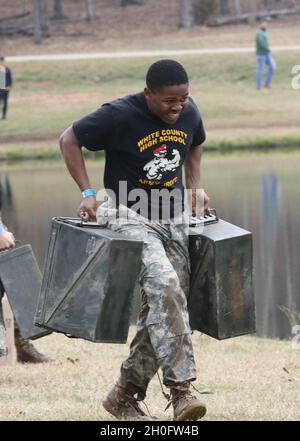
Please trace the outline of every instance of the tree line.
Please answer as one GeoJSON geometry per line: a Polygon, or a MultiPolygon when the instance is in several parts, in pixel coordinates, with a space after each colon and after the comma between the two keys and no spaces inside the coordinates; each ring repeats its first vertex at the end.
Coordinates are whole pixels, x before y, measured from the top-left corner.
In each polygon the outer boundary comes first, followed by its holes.
{"type": "MultiPolygon", "coordinates": [[[[282,15],[290,15],[296,13],[300,14],[300,0],[176,0],[178,3],[178,26],[182,28],[189,28],[196,24],[221,25],[243,22],[250,22],[263,18],[268,15],[272,17],[276,17],[282,15]]],[[[96,11],[100,11],[104,0],[86,0],[76,1],[77,9],[79,3],[82,12],[80,17],[74,18],[69,18],[65,10],[66,5],[72,3],[70,0],[23,0],[23,4],[26,4],[27,10],[22,13],[9,17],[0,16],[0,34],[12,36],[18,34],[29,35],[33,36],[35,43],[40,44],[44,38],[51,36],[51,24],[59,22],[62,26],[66,23],[82,20],[91,21],[95,19],[97,14],[96,11]]],[[[116,0],[110,3],[112,7],[124,7],[132,5],[143,5],[147,2],[160,1],[170,1],[168,0],[116,0]]]]}

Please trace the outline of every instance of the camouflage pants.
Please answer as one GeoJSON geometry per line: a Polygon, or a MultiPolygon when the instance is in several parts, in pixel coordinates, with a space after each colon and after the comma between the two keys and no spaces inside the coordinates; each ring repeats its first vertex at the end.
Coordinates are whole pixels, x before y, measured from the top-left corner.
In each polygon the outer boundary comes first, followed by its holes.
{"type": "Polygon", "coordinates": [[[144,242],[142,257],[142,265],[139,279],[141,291],[141,307],[137,325],[137,331],[130,347],[130,355],[122,364],[121,371],[123,379],[138,388],[140,400],[145,397],[148,384],[159,368],[163,369],[163,383],[168,387],[173,387],[187,381],[196,380],[196,371],[193,352],[186,297],[189,289],[189,278],[188,227],[187,223],[178,224],[174,223],[166,224],[150,222],[126,208],[122,213],[119,209],[119,218],[107,221],[109,228],[114,231],[144,242]]]}

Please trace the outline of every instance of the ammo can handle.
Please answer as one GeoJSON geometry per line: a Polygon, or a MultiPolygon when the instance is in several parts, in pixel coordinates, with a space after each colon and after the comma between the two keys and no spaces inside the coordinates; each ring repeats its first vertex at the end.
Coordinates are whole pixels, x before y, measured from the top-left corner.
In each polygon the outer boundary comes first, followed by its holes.
{"type": "Polygon", "coordinates": [[[211,224],[216,223],[219,221],[216,210],[215,208],[211,208],[209,211],[209,214],[199,218],[193,217],[195,216],[190,217],[190,227],[195,227],[201,225],[203,226],[211,224]]]}

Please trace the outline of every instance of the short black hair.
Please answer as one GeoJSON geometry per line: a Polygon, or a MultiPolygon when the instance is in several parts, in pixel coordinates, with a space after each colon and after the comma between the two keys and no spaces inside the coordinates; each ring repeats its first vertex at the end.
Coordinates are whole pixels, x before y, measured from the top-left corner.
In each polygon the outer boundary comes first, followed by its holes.
{"type": "Polygon", "coordinates": [[[5,59],[5,57],[1,55],[0,56],[0,61],[4,61],[5,59]]]}
{"type": "Polygon", "coordinates": [[[163,59],[158,61],[151,65],[147,72],[146,79],[146,84],[148,88],[152,90],[157,89],[164,86],[168,86],[185,84],[189,83],[187,72],[181,64],[174,60],[167,59],[163,59]]]}

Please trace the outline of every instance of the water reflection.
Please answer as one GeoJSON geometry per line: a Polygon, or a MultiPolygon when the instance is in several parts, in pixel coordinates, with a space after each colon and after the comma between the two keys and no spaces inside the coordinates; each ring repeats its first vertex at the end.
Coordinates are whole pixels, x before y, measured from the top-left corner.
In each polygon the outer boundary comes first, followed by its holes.
{"type": "Polygon", "coordinates": [[[276,328],[276,308],[276,303],[272,304],[272,298],[275,299],[276,289],[276,278],[277,274],[275,266],[277,253],[280,222],[279,212],[280,208],[280,201],[281,187],[277,175],[274,173],[269,174],[263,173],[261,176],[261,198],[260,221],[260,240],[259,238],[260,273],[263,278],[264,294],[263,302],[261,296],[257,300],[257,306],[258,310],[262,310],[263,314],[258,314],[259,326],[265,336],[270,332],[272,336],[276,328]],[[272,305],[266,309],[263,304],[272,305]]]}
{"type": "Polygon", "coordinates": [[[258,310],[262,310],[263,314],[258,314],[259,326],[263,335],[278,336],[282,337],[291,331],[288,320],[284,321],[280,330],[277,329],[277,324],[282,312],[279,307],[283,304],[291,313],[296,307],[296,285],[293,284],[291,253],[291,240],[293,239],[290,233],[290,217],[289,213],[285,212],[282,195],[282,185],[276,173],[274,172],[268,174],[264,173],[261,176],[261,222],[259,246],[260,282],[264,289],[264,295],[257,299],[258,305],[258,310]],[[270,305],[265,308],[264,305],[270,305]]]}
{"type": "Polygon", "coordinates": [[[13,194],[11,186],[9,177],[7,175],[0,178],[0,213],[3,209],[7,217],[10,221],[10,227],[13,232],[18,236],[18,228],[15,210],[15,203],[13,198],[13,194]]]}
{"type": "MultiPolygon", "coordinates": [[[[217,209],[220,217],[253,232],[254,246],[254,273],[257,314],[258,335],[285,338],[291,338],[291,327],[286,315],[277,306],[284,305],[288,310],[300,311],[299,291],[300,285],[300,273],[298,269],[300,258],[300,223],[299,184],[300,155],[296,155],[292,158],[268,155],[267,157],[236,158],[224,157],[209,158],[205,159],[203,167],[205,186],[213,204],[217,209]]],[[[30,242],[42,270],[49,236],[51,218],[55,216],[76,216],[76,211],[81,199],[81,194],[61,163],[50,163],[42,165],[0,168],[0,177],[3,211],[3,218],[14,232],[16,237],[24,243],[30,242]]],[[[101,188],[103,173],[103,163],[88,163],[89,174],[94,188],[101,188]]]]}

